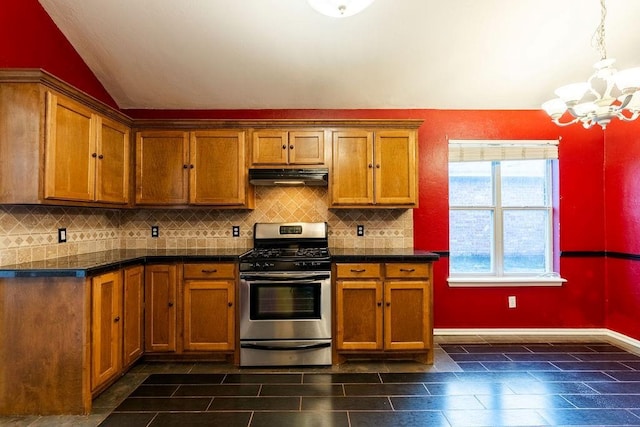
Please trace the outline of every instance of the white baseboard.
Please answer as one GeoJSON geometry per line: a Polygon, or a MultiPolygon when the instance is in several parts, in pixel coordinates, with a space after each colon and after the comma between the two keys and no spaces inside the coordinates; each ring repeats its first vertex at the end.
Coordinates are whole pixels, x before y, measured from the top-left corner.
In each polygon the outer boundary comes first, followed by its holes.
{"type": "Polygon", "coordinates": [[[578,336],[600,338],[607,338],[620,343],[625,344],[640,353],[640,341],[615,331],[604,328],[506,328],[434,328],[434,335],[439,336],[471,336],[475,335],[486,336],[564,336],[578,336]]]}

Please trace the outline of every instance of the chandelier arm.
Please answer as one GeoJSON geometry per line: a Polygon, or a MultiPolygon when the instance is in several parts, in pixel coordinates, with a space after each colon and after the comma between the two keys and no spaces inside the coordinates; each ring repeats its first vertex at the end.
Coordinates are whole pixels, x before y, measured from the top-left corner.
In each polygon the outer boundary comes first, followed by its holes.
{"type": "Polygon", "coordinates": [[[560,122],[560,118],[552,119],[553,123],[561,127],[568,126],[572,124],[577,123],[580,119],[576,117],[572,120],[568,122],[560,122]]]}
{"type": "Polygon", "coordinates": [[[626,116],[623,111],[629,111],[627,110],[620,110],[616,115],[617,118],[623,121],[633,121],[640,117],[640,111],[636,111],[632,112],[630,116],[626,116]]]}

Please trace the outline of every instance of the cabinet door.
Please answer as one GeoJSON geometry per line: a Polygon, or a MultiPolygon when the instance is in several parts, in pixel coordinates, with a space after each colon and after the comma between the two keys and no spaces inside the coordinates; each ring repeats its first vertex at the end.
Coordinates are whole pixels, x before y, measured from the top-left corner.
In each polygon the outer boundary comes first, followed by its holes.
{"type": "Polygon", "coordinates": [[[284,165],[288,163],[288,132],[280,130],[260,130],[253,132],[252,139],[252,165],[284,165]]]}
{"type": "Polygon", "coordinates": [[[227,281],[187,280],[184,284],[184,350],[218,351],[234,349],[235,326],[234,281],[227,281]]]}
{"type": "Polygon", "coordinates": [[[332,205],[365,205],[372,204],[374,195],[373,184],[373,132],[355,131],[333,132],[333,165],[331,183],[332,205]]]}
{"type": "Polygon", "coordinates": [[[159,205],[184,204],[188,203],[188,172],[190,167],[188,154],[189,146],[189,132],[163,131],[141,132],[136,135],[136,204],[159,205]]]}
{"type": "Polygon", "coordinates": [[[417,206],[416,189],[417,185],[416,162],[416,145],[415,132],[402,130],[394,131],[376,131],[374,148],[375,158],[375,203],[382,205],[398,205],[417,206]]]}
{"type": "Polygon", "coordinates": [[[121,272],[117,271],[92,278],[92,288],[91,359],[91,390],[95,389],[119,373],[122,365],[121,356],[122,331],[121,326],[121,299],[122,291],[121,272]]]}
{"type": "Polygon", "coordinates": [[[289,163],[294,164],[323,165],[325,162],[324,152],[325,148],[323,131],[291,131],[289,134],[289,163]]]}
{"type": "Polygon", "coordinates": [[[144,266],[136,266],[124,269],[123,288],[123,344],[123,367],[126,368],[133,364],[143,354],[144,348],[144,266]]]}
{"type": "Polygon", "coordinates": [[[338,350],[375,350],[382,349],[383,315],[382,298],[382,282],[375,280],[340,280],[336,282],[337,287],[336,294],[336,323],[337,327],[336,340],[336,346],[338,350]]]}
{"type": "Polygon", "coordinates": [[[430,314],[429,310],[430,304],[430,287],[428,281],[398,281],[386,281],[384,285],[385,300],[384,315],[384,338],[386,350],[422,350],[430,348],[430,314]]]}
{"type": "Polygon", "coordinates": [[[96,125],[95,118],[91,110],[77,103],[47,91],[45,158],[45,198],[69,200],[93,201],[95,193],[95,161],[97,156],[95,142],[96,125]]]}
{"type": "Polygon", "coordinates": [[[247,202],[245,189],[247,184],[245,157],[245,131],[227,131],[199,131],[191,133],[190,144],[190,164],[194,166],[190,171],[190,182],[189,191],[191,204],[206,205],[231,205],[244,206],[247,202]]]}
{"type": "Polygon", "coordinates": [[[177,265],[150,265],[145,268],[145,299],[146,303],[145,318],[145,350],[151,352],[171,352],[176,351],[176,321],[177,265]]]}
{"type": "Polygon", "coordinates": [[[129,128],[112,120],[97,116],[97,152],[96,175],[96,200],[109,203],[126,204],[129,199],[129,147],[130,133],[129,128]]]}

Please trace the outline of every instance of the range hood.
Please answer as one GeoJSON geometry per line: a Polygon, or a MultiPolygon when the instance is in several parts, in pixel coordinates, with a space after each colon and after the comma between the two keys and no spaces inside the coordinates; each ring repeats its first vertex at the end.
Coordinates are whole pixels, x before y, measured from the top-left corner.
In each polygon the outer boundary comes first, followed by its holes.
{"type": "Polygon", "coordinates": [[[328,186],[328,169],[324,168],[315,168],[313,169],[249,169],[249,182],[254,185],[259,186],[328,186]]]}

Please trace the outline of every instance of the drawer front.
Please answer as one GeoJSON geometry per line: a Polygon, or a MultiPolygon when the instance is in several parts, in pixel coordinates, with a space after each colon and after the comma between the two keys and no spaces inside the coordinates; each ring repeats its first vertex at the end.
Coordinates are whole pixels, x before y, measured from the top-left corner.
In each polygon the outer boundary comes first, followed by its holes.
{"type": "Polygon", "coordinates": [[[191,263],[189,264],[184,264],[183,277],[186,279],[205,279],[218,278],[235,279],[235,263],[191,263]]]}
{"type": "Polygon", "coordinates": [[[418,263],[385,263],[385,276],[388,278],[397,278],[401,279],[408,278],[429,278],[429,269],[428,264],[418,263]]]}
{"type": "Polygon", "coordinates": [[[374,263],[338,263],[336,266],[336,274],[337,278],[381,278],[381,268],[380,264],[374,263]]]}

